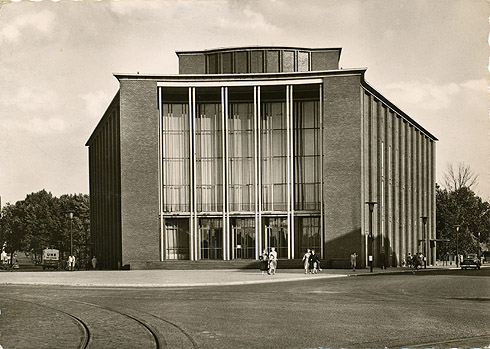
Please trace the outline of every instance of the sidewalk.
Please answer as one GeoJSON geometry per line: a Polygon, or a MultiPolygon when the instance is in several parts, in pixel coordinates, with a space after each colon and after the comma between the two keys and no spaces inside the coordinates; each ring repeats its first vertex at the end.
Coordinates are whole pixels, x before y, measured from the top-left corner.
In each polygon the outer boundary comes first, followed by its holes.
{"type": "MultiPolygon", "coordinates": [[[[262,274],[257,270],[234,269],[230,270],[145,270],[123,271],[48,271],[26,272],[0,272],[0,285],[52,285],[74,287],[189,287],[202,286],[254,284],[275,282],[294,281],[335,278],[354,276],[412,272],[409,268],[400,267],[382,270],[376,267],[371,274],[369,269],[361,269],[354,271],[346,269],[325,269],[317,274],[304,274],[304,270],[298,269],[283,270],[279,269],[275,275],[262,274]]],[[[438,270],[458,269],[455,266],[428,266],[427,269],[419,269],[419,272],[438,270]]]]}

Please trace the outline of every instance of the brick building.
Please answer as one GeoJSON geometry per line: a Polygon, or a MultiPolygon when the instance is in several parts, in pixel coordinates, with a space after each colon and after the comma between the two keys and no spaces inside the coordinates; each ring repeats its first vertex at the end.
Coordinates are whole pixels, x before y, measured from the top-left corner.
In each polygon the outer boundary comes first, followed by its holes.
{"type": "Polygon", "coordinates": [[[375,266],[380,265],[382,257],[390,266],[399,266],[405,255],[426,249],[429,264],[436,258],[429,242],[435,235],[435,137],[379,93],[364,80],[365,69],[339,69],[340,48],[316,49],[289,47],[241,47],[215,50],[178,52],[179,75],[115,74],[121,87],[86,144],[89,148],[91,228],[95,250],[105,268],[139,268],[167,266],[176,260],[221,260],[220,265],[240,260],[244,263],[257,260],[262,250],[275,246],[280,259],[292,261],[301,259],[306,248],[315,248],[327,267],[346,267],[352,251],[359,255],[358,264],[366,266],[372,253],[375,266]],[[370,221],[369,201],[376,201],[372,215],[373,239],[369,239],[370,221]],[[425,225],[421,217],[427,217],[425,225]]]}

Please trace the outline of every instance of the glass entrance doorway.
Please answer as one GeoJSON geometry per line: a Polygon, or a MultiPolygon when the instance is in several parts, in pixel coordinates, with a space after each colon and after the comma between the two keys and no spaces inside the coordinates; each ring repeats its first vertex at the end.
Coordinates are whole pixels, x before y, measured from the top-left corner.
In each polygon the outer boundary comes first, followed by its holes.
{"type": "Polygon", "coordinates": [[[200,244],[199,259],[223,259],[223,230],[222,219],[201,219],[199,229],[198,231],[200,244]]]}
{"type": "Polygon", "coordinates": [[[231,218],[231,254],[232,252],[231,259],[255,259],[255,218],[231,218]]]}
{"type": "Polygon", "coordinates": [[[184,260],[189,259],[189,219],[165,219],[165,226],[164,235],[166,250],[166,259],[171,260],[184,260]]]}
{"type": "Polygon", "coordinates": [[[263,244],[264,248],[269,252],[273,246],[276,250],[279,258],[288,258],[288,233],[287,218],[283,217],[276,217],[272,218],[264,218],[265,226],[263,232],[263,244]]]}

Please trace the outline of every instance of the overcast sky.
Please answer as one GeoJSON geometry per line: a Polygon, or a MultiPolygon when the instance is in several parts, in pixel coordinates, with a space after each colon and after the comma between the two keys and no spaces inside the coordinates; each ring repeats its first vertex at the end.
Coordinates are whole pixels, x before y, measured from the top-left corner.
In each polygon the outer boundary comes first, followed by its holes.
{"type": "Polygon", "coordinates": [[[437,143],[437,182],[441,182],[448,163],[456,164],[462,162],[470,166],[479,177],[479,183],[475,190],[484,200],[490,200],[490,180],[489,55],[489,6],[486,0],[421,0],[391,1],[387,0],[297,1],[266,0],[258,1],[155,1],[59,1],[28,1],[4,3],[0,10],[0,193],[2,204],[24,199],[27,194],[45,189],[57,196],[69,193],[88,193],[88,150],[85,143],[118,89],[118,83],[112,73],[178,74],[177,50],[197,50],[236,46],[271,45],[308,47],[343,47],[340,65],[344,68],[368,67],[365,80],[439,139],[437,143]]]}

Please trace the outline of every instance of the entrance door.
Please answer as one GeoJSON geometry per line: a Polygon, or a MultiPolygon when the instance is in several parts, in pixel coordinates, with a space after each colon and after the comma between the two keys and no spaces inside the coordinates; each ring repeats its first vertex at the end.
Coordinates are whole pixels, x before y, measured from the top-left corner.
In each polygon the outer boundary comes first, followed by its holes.
{"type": "Polygon", "coordinates": [[[189,259],[189,240],[190,242],[189,233],[189,219],[165,219],[165,226],[164,231],[161,237],[164,243],[166,251],[165,259],[170,260],[185,260],[189,259]]]}
{"type": "Polygon", "coordinates": [[[273,246],[276,250],[279,258],[288,258],[288,242],[287,227],[279,226],[266,226],[264,232],[264,248],[269,252],[273,246]]]}
{"type": "Polygon", "coordinates": [[[200,227],[199,230],[200,252],[199,257],[201,259],[222,259],[222,229],[214,229],[207,227],[200,227]]]}
{"type": "Polygon", "coordinates": [[[232,244],[233,252],[232,259],[251,259],[255,258],[255,229],[252,227],[240,227],[232,226],[232,244]]]}

